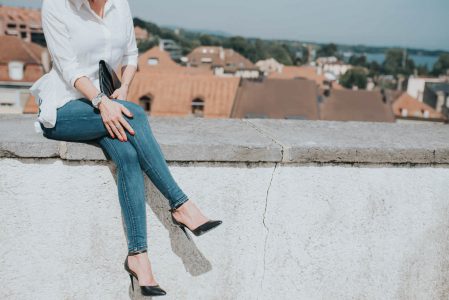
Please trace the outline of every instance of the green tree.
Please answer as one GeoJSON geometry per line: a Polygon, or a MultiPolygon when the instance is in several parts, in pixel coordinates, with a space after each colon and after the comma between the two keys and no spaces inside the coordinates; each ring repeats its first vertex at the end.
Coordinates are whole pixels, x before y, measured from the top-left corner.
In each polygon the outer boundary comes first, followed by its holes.
{"type": "Polygon", "coordinates": [[[263,60],[269,58],[270,58],[270,56],[267,45],[266,44],[264,41],[260,39],[256,39],[254,43],[254,47],[256,50],[256,51],[253,63],[254,62],[258,62],[256,61],[263,60]]]}
{"type": "Polygon", "coordinates": [[[400,74],[408,76],[412,74],[415,68],[414,61],[408,58],[405,51],[401,49],[389,49],[386,53],[385,59],[383,65],[383,73],[396,76],[400,74]]]}
{"type": "Polygon", "coordinates": [[[199,42],[200,40],[201,45],[206,46],[219,46],[221,45],[221,41],[218,39],[210,35],[204,34],[199,37],[199,42]]]}
{"type": "Polygon", "coordinates": [[[227,41],[225,46],[226,46],[229,48],[231,48],[243,55],[245,56],[247,55],[244,55],[248,53],[251,46],[247,40],[247,39],[244,38],[240,36],[233,36],[235,37],[230,37],[227,41]]]}
{"type": "Polygon", "coordinates": [[[133,18],[134,26],[138,26],[147,30],[150,34],[155,35],[160,35],[161,33],[161,29],[155,24],[150,22],[144,21],[138,18],[133,18]]]}
{"type": "Polygon", "coordinates": [[[300,51],[301,51],[302,55],[302,57],[299,61],[297,60],[296,64],[305,64],[309,61],[310,53],[308,48],[306,47],[302,47],[300,51]]]}
{"type": "Polygon", "coordinates": [[[449,69],[449,53],[442,53],[439,57],[437,61],[434,65],[433,67],[432,74],[436,76],[442,75],[446,75],[448,73],[449,69]]]}
{"type": "Polygon", "coordinates": [[[420,76],[425,76],[429,75],[429,70],[427,65],[418,65],[416,68],[417,74],[420,76]]]}
{"type": "Polygon", "coordinates": [[[292,65],[293,61],[290,53],[289,52],[283,45],[279,44],[274,44],[269,47],[269,52],[270,56],[277,60],[280,63],[286,65],[292,65]]]}
{"type": "Polygon", "coordinates": [[[367,75],[367,71],[365,68],[359,67],[354,67],[346,72],[345,74],[340,77],[340,83],[345,87],[350,89],[354,87],[355,86],[359,88],[360,89],[366,89],[368,81],[367,75]]]}
{"type": "Polygon", "coordinates": [[[365,55],[352,55],[349,60],[349,64],[353,65],[354,66],[367,66],[367,59],[365,55]]]}
{"type": "Polygon", "coordinates": [[[323,57],[338,56],[338,47],[336,44],[332,43],[324,45],[318,50],[317,55],[317,57],[323,57]]]}
{"type": "Polygon", "coordinates": [[[157,39],[148,40],[139,42],[137,45],[139,53],[142,53],[159,44],[159,40],[156,38],[157,39]]]}

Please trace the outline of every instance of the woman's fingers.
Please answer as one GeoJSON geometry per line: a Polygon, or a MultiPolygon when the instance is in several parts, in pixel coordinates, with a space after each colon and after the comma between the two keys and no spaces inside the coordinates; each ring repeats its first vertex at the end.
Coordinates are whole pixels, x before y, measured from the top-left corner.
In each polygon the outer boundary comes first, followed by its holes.
{"type": "Polygon", "coordinates": [[[120,141],[124,140],[121,135],[120,131],[119,130],[113,121],[112,120],[109,124],[110,127],[114,133],[120,141]]]}
{"type": "Polygon", "coordinates": [[[115,90],[111,96],[110,97],[110,98],[114,98],[115,100],[118,96],[118,90],[115,90]]]}
{"type": "Polygon", "coordinates": [[[118,130],[120,134],[121,138],[121,140],[126,141],[127,141],[127,138],[124,127],[121,125],[120,120],[119,118],[118,120],[114,120],[114,124],[115,126],[118,130]]]}
{"type": "Polygon", "coordinates": [[[129,117],[133,117],[132,113],[123,105],[121,105],[121,109],[124,114],[129,117]]]}
{"type": "Polygon", "coordinates": [[[115,136],[109,124],[105,123],[105,127],[106,127],[109,133],[112,138],[115,138],[115,136]]]}
{"type": "Polygon", "coordinates": [[[125,130],[134,136],[135,132],[127,120],[123,117],[123,113],[124,114],[129,117],[133,117],[133,115],[125,106],[114,101],[109,101],[101,108],[101,112],[104,124],[113,139],[115,135],[120,141],[127,141],[128,139],[125,130]]]}
{"type": "Polygon", "coordinates": [[[133,129],[129,123],[122,117],[120,119],[120,123],[122,124],[125,129],[133,135],[135,134],[134,130],[133,129]]]}

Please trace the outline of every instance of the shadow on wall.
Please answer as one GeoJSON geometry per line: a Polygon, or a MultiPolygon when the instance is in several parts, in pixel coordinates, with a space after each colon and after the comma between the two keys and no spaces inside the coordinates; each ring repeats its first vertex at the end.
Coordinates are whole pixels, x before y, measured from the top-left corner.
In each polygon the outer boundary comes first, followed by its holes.
{"type": "MultiPolygon", "coordinates": [[[[170,207],[166,198],[162,195],[148,178],[145,176],[147,203],[150,207],[161,223],[167,230],[170,238],[172,250],[182,261],[187,272],[193,276],[198,276],[208,272],[212,269],[212,266],[208,259],[203,255],[192,240],[188,240],[186,236],[178,226],[174,225],[171,219],[170,207]]],[[[113,176],[115,183],[117,184],[116,168],[114,164],[110,164],[109,168],[113,176]]],[[[126,232],[123,214],[122,216],[122,226],[126,237],[126,232]]]]}
{"type": "Polygon", "coordinates": [[[212,269],[212,266],[208,259],[202,254],[193,241],[188,239],[179,227],[173,224],[169,210],[168,200],[162,195],[148,178],[145,178],[146,186],[147,202],[161,223],[168,231],[173,252],[181,259],[187,272],[193,276],[198,276],[208,272],[212,269]]]}

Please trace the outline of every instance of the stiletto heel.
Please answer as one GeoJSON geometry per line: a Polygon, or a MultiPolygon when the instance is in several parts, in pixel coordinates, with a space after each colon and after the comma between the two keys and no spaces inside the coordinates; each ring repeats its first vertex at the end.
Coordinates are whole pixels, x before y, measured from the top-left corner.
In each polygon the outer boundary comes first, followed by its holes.
{"type": "MultiPolygon", "coordinates": [[[[139,285],[141,292],[142,295],[147,296],[161,296],[166,295],[166,292],[159,285],[147,286],[141,286],[139,285]]],[[[133,252],[129,252],[125,260],[124,265],[125,270],[127,271],[130,277],[132,288],[133,292],[134,291],[134,287],[133,278],[134,276],[138,281],[138,277],[136,273],[129,268],[128,260],[128,256],[131,256],[147,252],[147,250],[140,250],[142,251],[133,252]]]]}
{"type": "Polygon", "coordinates": [[[183,224],[177,221],[173,216],[174,215],[171,215],[173,223],[181,228],[184,233],[189,240],[191,240],[191,238],[186,229],[186,226],[183,224]]]}
{"type": "Polygon", "coordinates": [[[200,225],[194,229],[191,229],[185,225],[185,224],[178,221],[174,218],[173,214],[182,204],[174,208],[168,209],[171,213],[171,215],[173,223],[181,228],[189,240],[191,239],[191,238],[186,229],[186,228],[196,236],[199,236],[205,233],[222,224],[222,220],[210,220],[200,225]]]}
{"type": "Polygon", "coordinates": [[[131,282],[132,288],[133,292],[134,291],[133,276],[132,274],[129,274],[131,282]]]}

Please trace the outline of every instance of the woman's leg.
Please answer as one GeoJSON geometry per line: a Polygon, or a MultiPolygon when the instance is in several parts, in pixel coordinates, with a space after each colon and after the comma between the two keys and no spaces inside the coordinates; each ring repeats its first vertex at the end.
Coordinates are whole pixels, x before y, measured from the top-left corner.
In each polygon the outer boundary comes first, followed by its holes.
{"type": "Polygon", "coordinates": [[[117,185],[120,204],[124,217],[126,230],[128,241],[128,251],[131,252],[147,249],[147,236],[145,199],[146,199],[143,174],[140,166],[136,150],[130,143],[124,142],[105,136],[97,140],[100,145],[111,158],[117,166],[117,185]]]}
{"type": "Polygon", "coordinates": [[[133,118],[125,117],[135,131],[135,135],[132,135],[127,132],[128,141],[133,145],[137,152],[142,170],[146,173],[153,183],[169,202],[170,207],[174,208],[182,204],[188,200],[188,196],[183,192],[174,179],[169,169],[160,147],[153,134],[148,120],[148,116],[144,110],[138,105],[132,102],[121,100],[116,100],[129,109],[133,115],[133,118]]]}
{"type": "Polygon", "coordinates": [[[132,118],[125,117],[133,128],[135,132],[134,136],[126,132],[128,140],[134,145],[139,157],[141,167],[158,189],[168,200],[171,208],[181,207],[172,214],[176,220],[183,223],[188,227],[193,229],[205,223],[209,220],[196,205],[193,201],[189,201],[188,197],[179,187],[173,178],[168,168],[167,164],[160,147],[155,139],[150,126],[146,112],[138,105],[131,102],[120,100],[116,100],[124,105],[135,116],[132,118]]]}
{"type": "MultiPolygon", "coordinates": [[[[132,102],[121,100],[114,100],[126,106],[133,114],[133,118],[124,117],[134,129],[136,135],[132,135],[127,132],[128,141],[135,148],[141,168],[148,176],[156,187],[167,199],[171,207],[175,207],[187,201],[188,197],[180,188],[172,176],[159,145],[154,137],[148,121],[148,116],[140,106],[132,102]]],[[[109,135],[97,109],[96,111],[87,99],[77,99],[69,102],[62,107],[58,109],[56,126],[53,128],[43,128],[45,136],[49,138],[68,141],[80,141],[95,140],[109,135]]]]}
{"type": "Polygon", "coordinates": [[[77,99],[69,102],[62,107],[58,109],[56,126],[52,128],[48,128],[42,127],[44,132],[44,136],[51,139],[69,141],[97,141],[114,162],[117,167],[118,195],[124,219],[128,241],[128,251],[135,251],[147,249],[147,233],[146,222],[145,189],[143,175],[140,165],[137,153],[133,145],[127,142],[121,142],[117,139],[111,139],[103,123],[100,115],[86,99],[77,99]]]}

